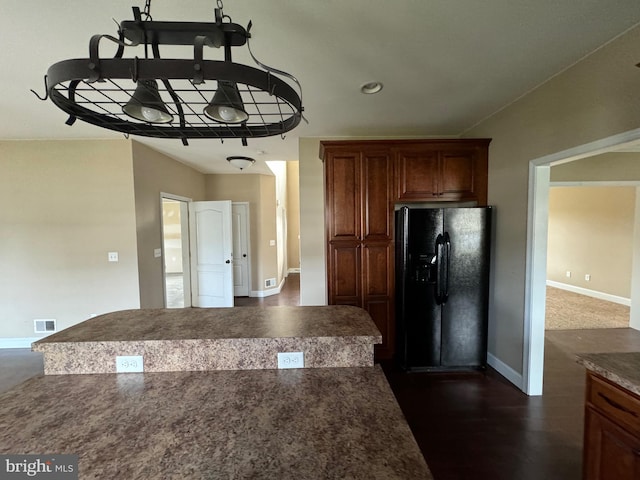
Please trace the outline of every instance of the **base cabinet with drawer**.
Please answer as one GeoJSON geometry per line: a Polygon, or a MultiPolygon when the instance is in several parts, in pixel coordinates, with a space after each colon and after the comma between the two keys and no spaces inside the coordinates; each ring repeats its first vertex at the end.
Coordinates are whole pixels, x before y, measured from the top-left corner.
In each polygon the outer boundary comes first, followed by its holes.
{"type": "Polygon", "coordinates": [[[583,478],[587,480],[640,480],[640,396],[635,394],[592,372],[587,372],[584,443],[583,478]]]}

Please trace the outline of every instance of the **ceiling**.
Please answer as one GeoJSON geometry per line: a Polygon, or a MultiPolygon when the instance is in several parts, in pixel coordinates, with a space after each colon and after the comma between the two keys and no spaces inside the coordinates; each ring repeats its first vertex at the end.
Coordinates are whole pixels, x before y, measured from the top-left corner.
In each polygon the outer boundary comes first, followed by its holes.
{"type": "MultiPolygon", "coordinates": [[[[457,136],[639,22],[640,4],[637,0],[434,0],[224,0],[224,13],[243,26],[253,20],[251,47],[259,61],[295,75],[302,85],[305,114],[307,120],[281,138],[251,139],[245,148],[239,140],[192,140],[186,148],[179,140],[135,138],[143,143],[205,173],[239,173],[224,160],[229,155],[250,155],[258,161],[247,173],[270,173],[265,160],[297,160],[298,137],[386,136],[457,136]],[[362,95],[359,86],[374,79],[383,83],[385,88],[377,95],[362,95]]],[[[144,0],[68,0],[64,2],[0,0],[0,23],[4,44],[0,52],[0,84],[2,88],[0,139],[36,139],[123,138],[120,134],[78,121],[71,128],[64,123],[68,116],[52,103],[39,101],[29,90],[44,93],[44,75],[50,65],[64,59],[88,57],[89,38],[96,33],[116,35],[116,21],[133,19],[131,6],[144,7],[144,0]]],[[[213,21],[214,0],[152,0],[151,11],[154,20],[213,21]]],[[[244,46],[234,50],[234,61],[255,66],[244,46]]],[[[223,52],[209,47],[204,58],[220,60],[223,52]]],[[[116,49],[101,44],[101,56],[110,57],[116,49]]],[[[176,50],[182,59],[192,55],[192,49],[176,50]]]]}

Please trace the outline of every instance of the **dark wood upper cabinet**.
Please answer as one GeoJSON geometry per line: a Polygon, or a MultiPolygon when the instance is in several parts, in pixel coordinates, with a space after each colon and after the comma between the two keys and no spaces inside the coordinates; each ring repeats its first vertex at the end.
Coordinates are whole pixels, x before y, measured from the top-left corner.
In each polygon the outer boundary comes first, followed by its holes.
{"type": "Polygon", "coordinates": [[[325,217],[329,240],[359,240],[361,236],[361,196],[360,189],[361,165],[360,154],[356,152],[337,152],[330,154],[325,163],[325,177],[326,183],[325,187],[326,201],[325,217]]]}
{"type": "Polygon", "coordinates": [[[393,147],[396,169],[396,200],[401,202],[410,201],[475,201],[479,205],[487,205],[487,196],[488,140],[468,140],[437,141],[393,147]]]}
{"type": "Polygon", "coordinates": [[[325,165],[325,219],[327,239],[327,275],[329,304],[345,304],[358,306],[367,310],[382,333],[384,343],[376,347],[376,359],[390,359],[394,352],[395,325],[394,312],[394,262],[393,223],[395,203],[461,201],[473,201],[482,206],[487,202],[487,161],[488,139],[448,140],[335,141],[321,142],[320,155],[325,165]]]}

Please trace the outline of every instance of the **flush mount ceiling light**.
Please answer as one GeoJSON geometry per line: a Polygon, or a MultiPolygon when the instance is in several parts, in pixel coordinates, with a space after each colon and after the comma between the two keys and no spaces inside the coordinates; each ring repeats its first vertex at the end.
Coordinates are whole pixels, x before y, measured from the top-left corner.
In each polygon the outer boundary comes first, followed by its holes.
{"type": "Polygon", "coordinates": [[[226,159],[231,165],[241,170],[243,170],[249,167],[255,163],[255,161],[253,158],[244,156],[230,156],[226,159]]]}
{"type": "Polygon", "coordinates": [[[228,15],[224,15],[222,1],[218,0],[214,11],[215,23],[153,21],[150,14],[150,0],[146,0],[144,12],[133,6],[134,20],[120,22],[116,38],[109,35],[93,35],[89,45],[90,58],[66,60],[56,63],[49,68],[45,77],[45,95],[42,100],[50,98],[54,104],[69,114],[68,126],[79,119],[97,126],[127,134],[161,138],[179,138],[186,146],[191,138],[237,138],[247,145],[247,138],[281,135],[296,127],[303,118],[300,84],[294,76],[265,65],[257,60],[250,49],[250,21],[246,29],[232,22],[228,15]],[[164,45],[193,45],[193,59],[163,59],[159,47],[164,45]],[[232,48],[246,45],[258,68],[232,62],[231,54],[232,48]],[[114,58],[99,58],[100,39],[107,39],[119,45],[114,58]],[[204,46],[223,49],[225,60],[203,60],[204,46]],[[124,57],[125,48],[144,46],[144,58],[124,57]]]}
{"type": "Polygon", "coordinates": [[[361,93],[366,94],[375,94],[381,91],[384,85],[380,82],[374,81],[373,82],[369,82],[362,85],[360,88],[361,93]]]}

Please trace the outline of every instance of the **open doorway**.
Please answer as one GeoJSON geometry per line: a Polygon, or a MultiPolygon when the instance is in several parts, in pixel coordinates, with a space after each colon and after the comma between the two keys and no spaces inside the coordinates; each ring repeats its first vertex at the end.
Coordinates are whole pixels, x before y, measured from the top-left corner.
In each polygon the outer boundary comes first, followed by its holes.
{"type": "Polygon", "coordinates": [[[629,328],[629,317],[636,193],[637,186],[628,182],[581,180],[586,172],[608,168],[622,170],[628,161],[640,162],[640,153],[625,153],[599,155],[551,168],[551,184],[549,202],[549,222],[548,231],[546,313],[545,326],[548,341],[550,331],[629,328]]]}
{"type": "Polygon", "coordinates": [[[163,264],[164,288],[165,308],[182,308],[191,306],[191,294],[188,217],[188,207],[189,199],[169,194],[161,193],[162,216],[163,264]]]}
{"type": "MultiPolygon", "coordinates": [[[[529,205],[527,233],[527,249],[523,369],[522,388],[528,395],[542,395],[543,380],[547,265],[548,220],[550,179],[550,166],[556,165],[635,146],[640,142],[640,129],[637,129],[536,159],[532,160],[529,167],[529,205]]],[[[631,298],[631,316],[630,327],[640,329],[640,248],[635,246],[633,256],[631,298]]]]}

